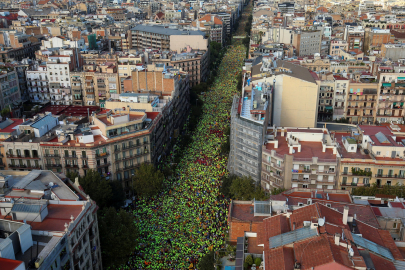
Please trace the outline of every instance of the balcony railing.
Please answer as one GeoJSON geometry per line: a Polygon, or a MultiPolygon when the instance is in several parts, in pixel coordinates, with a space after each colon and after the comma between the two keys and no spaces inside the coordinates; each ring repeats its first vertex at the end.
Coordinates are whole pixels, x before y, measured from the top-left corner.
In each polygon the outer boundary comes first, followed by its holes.
{"type": "Polygon", "coordinates": [[[53,157],[60,158],[60,155],[58,154],[44,154],[45,157],[53,157]]]}
{"type": "Polygon", "coordinates": [[[60,164],[49,164],[49,163],[45,165],[46,167],[50,168],[55,167],[56,168],[60,168],[63,166],[60,164]]]}
{"type": "Polygon", "coordinates": [[[110,166],[110,162],[106,162],[108,163],[97,164],[97,168],[106,167],[106,166],[110,166]]]}
{"type": "Polygon", "coordinates": [[[36,156],[32,156],[16,155],[11,155],[7,153],[7,157],[13,159],[40,159],[40,157],[36,156]]]}
{"type": "Polygon", "coordinates": [[[96,158],[98,158],[107,157],[109,154],[108,150],[107,152],[102,153],[98,153],[98,155],[96,152],[96,158]]]}
{"type": "Polygon", "coordinates": [[[65,164],[65,167],[68,168],[78,168],[78,164],[65,164]]]}
{"type": "Polygon", "coordinates": [[[31,169],[42,169],[42,167],[41,166],[31,165],[27,166],[29,165],[13,164],[9,164],[9,168],[16,168],[31,169]]]}
{"type": "Polygon", "coordinates": [[[400,175],[396,174],[387,174],[389,175],[381,174],[375,174],[375,177],[386,178],[399,178],[404,179],[405,177],[405,175],[399,174],[400,175]]]}
{"type": "Polygon", "coordinates": [[[64,155],[64,158],[68,159],[73,158],[78,158],[78,156],[76,155],[64,155]]]}

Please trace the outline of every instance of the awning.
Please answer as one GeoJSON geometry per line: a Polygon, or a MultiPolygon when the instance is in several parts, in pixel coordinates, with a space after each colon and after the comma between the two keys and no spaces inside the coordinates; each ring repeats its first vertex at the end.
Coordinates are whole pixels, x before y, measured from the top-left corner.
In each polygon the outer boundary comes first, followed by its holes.
{"type": "Polygon", "coordinates": [[[333,108],[332,106],[325,106],[325,109],[330,110],[334,109],[333,108]]]}
{"type": "Polygon", "coordinates": [[[391,83],[383,83],[382,86],[386,87],[390,87],[391,85],[391,83]]]}

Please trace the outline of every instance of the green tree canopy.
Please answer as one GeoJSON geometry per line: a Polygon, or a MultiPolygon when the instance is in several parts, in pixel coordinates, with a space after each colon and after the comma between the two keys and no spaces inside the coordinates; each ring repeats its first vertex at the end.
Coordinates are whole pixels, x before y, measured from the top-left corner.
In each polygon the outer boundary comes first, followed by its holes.
{"type": "Polygon", "coordinates": [[[109,181],[105,180],[97,171],[93,170],[88,170],[86,176],[83,177],[79,177],[79,182],[84,190],[84,192],[90,196],[90,198],[94,200],[101,209],[109,205],[112,195],[112,189],[109,181]]]}
{"type": "Polygon", "coordinates": [[[225,177],[224,176],[221,191],[226,197],[238,200],[251,200],[254,198],[257,200],[264,200],[268,199],[268,197],[263,190],[260,185],[256,185],[252,178],[244,176],[243,177],[239,177],[235,175],[229,175],[225,177]]]}
{"type": "Polygon", "coordinates": [[[138,231],[131,215],[122,209],[117,212],[112,206],[103,210],[99,216],[99,231],[101,248],[104,268],[112,267],[114,270],[114,265],[124,264],[127,260],[133,250],[133,248],[137,243],[138,235],[138,231]]]}
{"type": "Polygon", "coordinates": [[[198,264],[198,269],[201,270],[214,270],[215,268],[215,262],[214,253],[212,250],[209,254],[208,252],[204,257],[202,257],[198,264]]]}
{"type": "Polygon", "coordinates": [[[136,170],[133,183],[133,187],[135,191],[139,196],[148,197],[152,196],[159,192],[162,187],[164,176],[162,172],[158,170],[151,164],[144,163],[136,170]]]}

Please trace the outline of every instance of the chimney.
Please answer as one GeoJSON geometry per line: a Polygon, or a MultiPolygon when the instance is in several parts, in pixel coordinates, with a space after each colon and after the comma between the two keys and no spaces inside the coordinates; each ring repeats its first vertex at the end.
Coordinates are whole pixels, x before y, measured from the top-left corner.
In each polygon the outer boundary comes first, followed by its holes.
{"type": "Polygon", "coordinates": [[[340,236],[342,236],[338,233],[335,233],[334,238],[335,244],[339,246],[340,242],[340,236]]]}
{"type": "Polygon", "coordinates": [[[349,211],[349,207],[348,206],[344,206],[343,217],[343,224],[346,225],[347,225],[348,215],[349,211]]]}

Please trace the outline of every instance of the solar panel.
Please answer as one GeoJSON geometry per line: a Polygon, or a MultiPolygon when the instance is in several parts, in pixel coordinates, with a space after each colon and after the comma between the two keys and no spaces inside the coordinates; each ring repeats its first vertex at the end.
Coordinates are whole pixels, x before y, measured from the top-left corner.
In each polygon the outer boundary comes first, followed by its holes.
{"type": "Polygon", "coordinates": [[[389,249],[379,245],[375,243],[357,235],[353,234],[352,233],[352,237],[355,244],[360,246],[374,253],[384,257],[390,260],[394,260],[394,258],[391,253],[389,249]]]}
{"type": "Polygon", "coordinates": [[[309,227],[305,227],[299,229],[282,234],[272,237],[269,238],[269,242],[270,248],[275,248],[281,246],[282,246],[306,239],[317,235],[317,229],[312,229],[309,227]]]}
{"type": "Polygon", "coordinates": [[[376,137],[380,143],[389,143],[389,140],[387,138],[382,132],[377,132],[379,133],[375,134],[376,137]]]}

